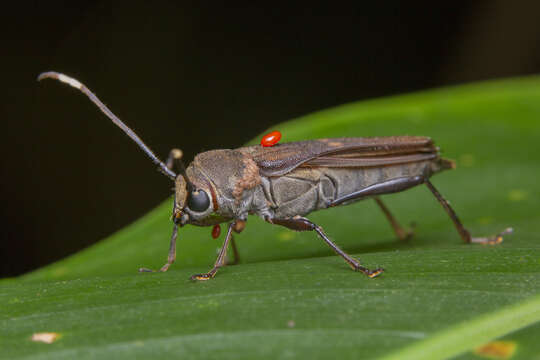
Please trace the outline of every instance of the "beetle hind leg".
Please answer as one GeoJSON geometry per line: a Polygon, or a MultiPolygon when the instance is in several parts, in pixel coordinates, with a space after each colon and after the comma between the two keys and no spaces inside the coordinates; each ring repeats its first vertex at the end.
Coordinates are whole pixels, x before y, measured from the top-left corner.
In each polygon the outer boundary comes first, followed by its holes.
{"type": "Polygon", "coordinates": [[[377,195],[374,199],[377,204],[385,215],[393,229],[394,233],[395,233],[399,240],[404,241],[408,240],[414,236],[414,224],[411,224],[411,229],[405,229],[401,226],[397,220],[392,214],[388,208],[377,195]]]}
{"type": "Polygon", "coordinates": [[[370,278],[374,278],[382,274],[384,270],[381,267],[374,270],[371,270],[363,266],[355,259],[339,248],[335,243],[330,240],[321,227],[317,225],[305,218],[298,216],[290,219],[265,219],[270,223],[283,226],[296,231],[315,231],[326,243],[335,252],[344,259],[347,263],[354,271],[358,271],[363,273],[370,278]]]}
{"type": "Polygon", "coordinates": [[[503,240],[503,235],[510,234],[514,231],[511,227],[507,228],[498,234],[487,237],[472,237],[467,229],[463,225],[459,219],[457,215],[448,202],[438,191],[431,183],[427,178],[425,181],[425,183],[430,190],[437,199],[452,220],[459,234],[465,243],[475,243],[487,245],[495,245],[501,243],[503,240]]]}

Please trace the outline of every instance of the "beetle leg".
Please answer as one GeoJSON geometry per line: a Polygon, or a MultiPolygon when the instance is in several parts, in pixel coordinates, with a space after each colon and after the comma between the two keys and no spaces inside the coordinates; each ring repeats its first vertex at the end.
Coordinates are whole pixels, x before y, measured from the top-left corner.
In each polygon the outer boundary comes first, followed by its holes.
{"type": "MultiPolygon", "coordinates": [[[[226,265],[235,265],[239,263],[240,261],[239,253],[236,244],[235,240],[233,235],[231,235],[231,241],[230,239],[231,248],[233,252],[234,260],[232,261],[226,261],[226,265]]],[[[246,225],[246,221],[242,220],[236,220],[235,224],[233,227],[233,231],[238,234],[242,232],[244,229],[246,225]]]]}
{"type": "Polygon", "coordinates": [[[353,270],[362,272],[369,277],[373,278],[381,274],[384,270],[380,268],[373,270],[371,270],[363,266],[356,260],[342,250],[334,243],[330,240],[321,227],[313,223],[307,219],[299,216],[289,219],[272,219],[268,218],[267,221],[274,224],[283,226],[296,231],[315,231],[332,249],[335,252],[345,260],[353,270]]]}
{"type": "Polygon", "coordinates": [[[395,218],[390,211],[378,196],[374,197],[374,199],[383,212],[390,223],[398,239],[402,241],[410,239],[414,234],[414,229],[412,228],[409,230],[405,230],[399,223],[395,218]]]}
{"type": "Polygon", "coordinates": [[[196,274],[191,276],[191,280],[197,281],[203,281],[208,280],[214,277],[217,272],[219,268],[225,265],[225,259],[227,250],[230,240],[232,237],[232,230],[235,225],[234,221],[229,224],[227,233],[222,247],[219,253],[213,268],[207,273],[201,274],[196,274]]]}
{"type": "Polygon", "coordinates": [[[425,182],[427,186],[443,207],[452,220],[457,230],[464,242],[469,243],[475,243],[493,245],[501,243],[503,240],[503,235],[509,234],[513,232],[513,228],[508,228],[504,230],[498,234],[492,236],[486,237],[472,237],[469,232],[462,224],[457,215],[448,202],[438,191],[431,183],[427,178],[425,182]]]}
{"type": "Polygon", "coordinates": [[[226,260],[225,265],[234,265],[238,264],[240,260],[237,248],[234,237],[235,236],[231,235],[230,243],[233,254],[233,256],[234,260],[230,261],[229,259],[226,260]]]}
{"type": "MultiPolygon", "coordinates": [[[[239,263],[240,261],[239,253],[236,244],[235,240],[233,235],[231,234],[230,244],[233,252],[234,261],[229,261],[227,258],[225,265],[235,265],[239,263]]],[[[242,220],[236,220],[235,224],[233,227],[233,231],[238,234],[241,233],[244,229],[246,225],[246,221],[242,220]]]]}
{"type": "Polygon", "coordinates": [[[368,186],[358,191],[346,195],[333,200],[328,206],[331,207],[337,206],[347,202],[360,199],[379,195],[399,192],[423,183],[425,181],[423,176],[415,176],[413,177],[401,177],[378,183],[368,186]]]}
{"type": "Polygon", "coordinates": [[[160,268],[160,270],[156,271],[151,269],[145,268],[141,268],[140,267],[139,272],[163,272],[167,271],[169,267],[173,264],[176,258],[176,242],[178,231],[178,226],[175,224],[173,228],[170,244],[167,263],[160,268]]]}
{"type": "Polygon", "coordinates": [[[179,149],[175,148],[170,150],[168,157],[166,161],[166,166],[169,170],[173,170],[175,163],[180,163],[183,155],[182,151],[179,149]]]}

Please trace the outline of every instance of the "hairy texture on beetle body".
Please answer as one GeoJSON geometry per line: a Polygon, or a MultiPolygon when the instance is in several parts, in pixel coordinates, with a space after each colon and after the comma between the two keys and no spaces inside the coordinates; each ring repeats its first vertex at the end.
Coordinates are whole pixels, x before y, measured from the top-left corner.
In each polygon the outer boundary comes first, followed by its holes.
{"type": "Polygon", "coordinates": [[[244,190],[251,189],[255,187],[261,183],[261,178],[259,174],[259,169],[256,163],[250,158],[245,157],[243,160],[244,169],[243,170],[242,176],[237,182],[233,191],[233,195],[237,202],[241,201],[244,190]]]}

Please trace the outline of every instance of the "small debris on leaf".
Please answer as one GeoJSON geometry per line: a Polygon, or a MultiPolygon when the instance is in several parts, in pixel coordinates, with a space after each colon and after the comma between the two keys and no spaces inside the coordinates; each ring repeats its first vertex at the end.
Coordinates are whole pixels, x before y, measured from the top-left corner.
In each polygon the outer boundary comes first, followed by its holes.
{"type": "Polygon", "coordinates": [[[296,325],[294,320],[289,320],[287,324],[288,327],[290,328],[294,328],[295,326],[296,325]]]}
{"type": "Polygon", "coordinates": [[[505,341],[494,341],[481,346],[475,349],[474,353],[482,357],[493,359],[510,359],[515,352],[517,345],[515,342],[505,341]]]}
{"type": "Polygon", "coordinates": [[[41,333],[34,333],[31,338],[32,341],[37,342],[44,342],[42,343],[50,344],[56,341],[60,336],[60,334],[52,332],[45,332],[41,333]]]}

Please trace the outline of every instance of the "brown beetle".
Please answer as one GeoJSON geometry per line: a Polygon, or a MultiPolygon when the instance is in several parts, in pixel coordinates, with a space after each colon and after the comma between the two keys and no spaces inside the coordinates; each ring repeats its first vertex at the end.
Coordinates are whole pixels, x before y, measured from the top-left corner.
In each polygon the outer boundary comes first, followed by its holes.
{"type": "MultiPolygon", "coordinates": [[[[441,158],[438,149],[429,137],[405,136],[362,138],[339,138],[312,140],[279,144],[269,147],[258,145],[234,149],[212,150],[198,154],[186,169],[183,164],[181,150],[173,149],[165,163],[158,159],[139,137],[106,107],[92,92],[77,80],[56,72],[47,72],[39,75],[38,80],[52,78],[68,84],[78,89],[86,95],[118,126],[136,142],[165,175],[175,182],[175,197],[172,216],[174,224],[167,263],[159,271],[165,272],[175,260],[178,228],[188,224],[200,226],[213,226],[225,222],[229,223],[225,239],[214,266],[208,273],[192,275],[192,280],[207,280],[214,277],[218,269],[224,265],[229,242],[235,249],[232,231],[241,232],[245,226],[248,214],[256,214],[271,224],[280,225],[296,231],[314,231],[356,271],[360,271],[372,278],[381,274],[384,269],[367,269],[332,242],[320,227],[304,217],[313,211],[341,205],[345,205],[367,198],[373,198],[385,214],[399,239],[405,239],[413,235],[401,227],[381,200],[378,195],[399,192],[424,183],[431,191],[451,218],[461,237],[466,243],[497,244],[503,240],[503,235],[512,232],[511,227],[492,237],[472,237],[462,224],[449,204],[428,180],[432,175],[446,169],[455,168],[454,162],[441,158]],[[172,169],[176,163],[178,176],[172,169]]],[[[142,272],[153,271],[142,267],[142,272]]]]}

